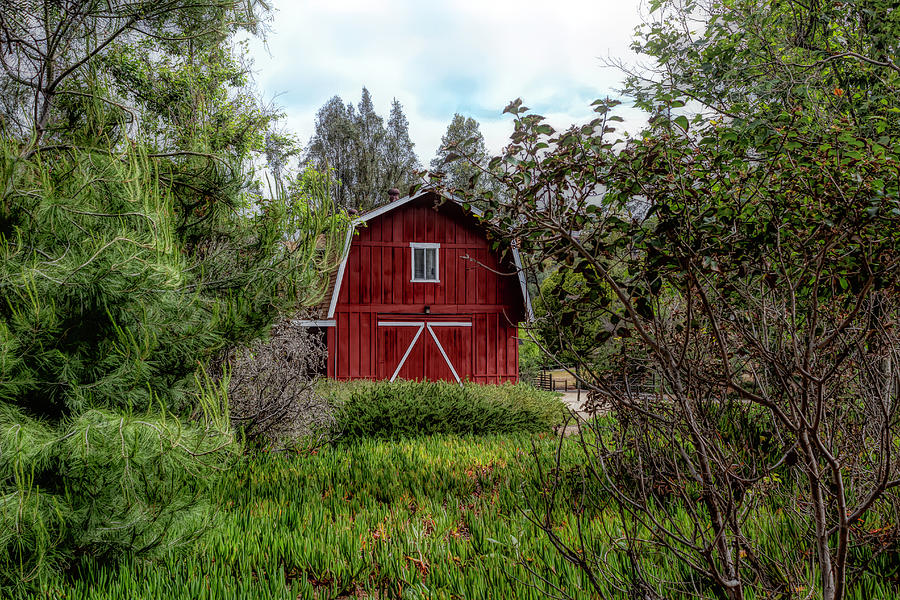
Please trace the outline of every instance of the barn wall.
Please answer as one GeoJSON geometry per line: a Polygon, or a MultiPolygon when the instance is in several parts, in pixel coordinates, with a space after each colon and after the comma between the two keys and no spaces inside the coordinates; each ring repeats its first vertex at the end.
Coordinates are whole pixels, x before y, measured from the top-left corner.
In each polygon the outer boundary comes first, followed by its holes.
{"type": "MultiPolygon", "coordinates": [[[[514,382],[518,380],[518,351],[517,328],[504,322],[502,317],[494,312],[459,316],[472,318],[473,324],[467,347],[442,342],[461,378],[480,383],[493,383],[514,382]],[[468,372],[463,371],[462,366],[467,364],[471,366],[468,372]]],[[[338,347],[337,357],[330,355],[329,376],[337,379],[380,378],[389,378],[394,367],[383,366],[380,370],[378,361],[391,358],[377,347],[378,333],[377,320],[398,318],[396,313],[387,315],[371,312],[347,312],[336,312],[337,329],[338,347]]],[[[403,354],[416,328],[400,330],[405,336],[396,341],[396,354],[403,354]]],[[[411,365],[422,358],[415,354],[406,361],[411,365]]],[[[419,351],[428,333],[422,332],[423,339],[418,342],[416,347],[419,351]]],[[[449,370],[443,378],[452,379],[449,370]]]]}
{"type": "MultiPolygon", "coordinates": [[[[329,334],[329,376],[344,379],[384,377],[384,365],[379,374],[379,359],[384,363],[386,350],[392,342],[383,337],[379,340],[378,320],[415,316],[425,320],[455,315],[472,323],[470,335],[443,333],[448,338],[440,345],[454,348],[452,362],[470,365],[464,377],[480,383],[495,383],[518,380],[517,323],[523,314],[520,286],[511,264],[501,264],[480,227],[455,204],[446,204],[436,211],[432,198],[423,201],[412,202],[371,220],[354,236],[335,313],[337,325],[329,334]],[[411,282],[411,261],[410,242],[440,243],[439,283],[411,282]]],[[[396,345],[407,347],[410,340],[397,338],[396,345]]],[[[448,369],[441,377],[453,378],[448,369]]],[[[409,356],[414,365],[418,357],[409,356]]]]}
{"type": "Polygon", "coordinates": [[[436,211],[427,203],[411,203],[372,220],[354,237],[339,298],[341,308],[367,310],[399,310],[403,312],[422,312],[425,305],[448,312],[471,311],[499,311],[506,309],[511,318],[518,318],[522,311],[518,278],[512,275],[502,276],[496,272],[513,273],[514,269],[509,264],[501,265],[481,230],[454,205],[436,211]],[[440,243],[439,283],[411,282],[411,263],[410,242],[440,243]]]}

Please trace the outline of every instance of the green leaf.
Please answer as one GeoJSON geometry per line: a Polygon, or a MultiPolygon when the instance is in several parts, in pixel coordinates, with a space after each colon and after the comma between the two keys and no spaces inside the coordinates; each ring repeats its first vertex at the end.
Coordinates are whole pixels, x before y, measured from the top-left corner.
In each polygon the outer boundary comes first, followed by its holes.
{"type": "Polygon", "coordinates": [[[509,113],[514,115],[518,115],[521,109],[522,103],[522,98],[517,98],[508,104],[503,110],[503,114],[509,113]]]}

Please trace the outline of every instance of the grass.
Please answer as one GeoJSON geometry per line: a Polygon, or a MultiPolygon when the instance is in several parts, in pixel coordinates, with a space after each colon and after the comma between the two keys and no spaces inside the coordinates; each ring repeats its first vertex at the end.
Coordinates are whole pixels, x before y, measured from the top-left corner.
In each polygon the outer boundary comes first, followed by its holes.
{"type": "MultiPolygon", "coordinates": [[[[535,474],[532,445],[543,459],[550,460],[557,447],[552,434],[550,435],[433,436],[390,441],[356,440],[308,454],[256,454],[225,475],[218,487],[223,506],[206,537],[198,541],[188,555],[165,556],[153,561],[129,561],[116,568],[99,567],[88,558],[77,564],[72,577],[45,590],[45,597],[65,599],[151,599],[439,598],[545,598],[552,589],[532,576],[531,569],[543,574],[573,597],[592,598],[583,574],[566,561],[527,517],[527,498],[547,498],[535,474]]],[[[600,503],[585,513],[585,536],[605,559],[609,573],[627,574],[630,568],[614,534],[622,520],[613,507],[600,503]]],[[[571,498],[566,488],[553,502],[553,533],[570,542],[578,535],[575,521],[566,507],[571,498]]],[[[642,568],[667,580],[688,575],[673,558],[657,551],[642,568]]],[[[795,537],[802,534],[785,528],[774,511],[770,521],[759,520],[760,535],[795,537]]],[[[581,456],[572,438],[561,445],[561,467],[576,468],[581,456]]],[[[892,588],[872,577],[859,598],[890,597],[892,588]]],[[[808,591],[815,588],[815,574],[810,571],[808,591]]],[[[607,597],[624,597],[610,587],[607,597]]]]}
{"type": "MultiPolygon", "coordinates": [[[[398,442],[364,441],[328,448],[309,455],[255,455],[225,477],[220,488],[225,507],[207,537],[197,544],[190,557],[167,557],[155,562],[129,562],[114,570],[99,568],[85,560],[73,581],[46,591],[50,597],[87,599],[142,598],[337,598],[341,597],[466,598],[544,598],[543,594],[521,582],[532,580],[527,570],[515,563],[521,558],[524,563],[546,560],[575,592],[585,584],[580,573],[557,556],[520,510],[522,488],[536,486],[529,456],[532,440],[548,458],[554,449],[553,438],[514,435],[480,437],[438,436],[398,442]]],[[[574,460],[574,446],[566,445],[565,460],[574,460]]]]}

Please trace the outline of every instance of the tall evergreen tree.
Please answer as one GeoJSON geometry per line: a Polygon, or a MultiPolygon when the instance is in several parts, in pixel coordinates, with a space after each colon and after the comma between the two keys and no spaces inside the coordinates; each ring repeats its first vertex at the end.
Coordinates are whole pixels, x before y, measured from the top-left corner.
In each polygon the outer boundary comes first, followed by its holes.
{"type": "Polygon", "coordinates": [[[387,126],[387,131],[385,147],[385,184],[391,187],[397,187],[402,192],[415,183],[417,179],[416,173],[422,169],[414,150],[414,145],[409,136],[408,128],[409,124],[399,101],[395,98],[392,103],[390,115],[387,126]]]}
{"type": "Polygon", "coordinates": [[[386,195],[386,189],[384,185],[384,169],[385,143],[386,133],[383,120],[375,111],[369,91],[363,86],[362,94],[355,117],[357,139],[355,151],[355,194],[358,208],[365,210],[377,204],[380,197],[386,195]]]}
{"type": "Polygon", "coordinates": [[[321,170],[331,169],[339,184],[334,189],[335,201],[338,205],[347,208],[355,207],[356,200],[354,196],[355,186],[355,157],[358,135],[356,128],[355,112],[351,103],[346,105],[339,96],[334,96],[316,112],[315,132],[309,143],[305,156],[305,160],[321,170]]]}
{"type": "Polygon", "coordinates": [[[456,113],[441,140],[441,144],[436,155],[431,162],[431,170],[444,172],[444,185],[458,189],[481,189],[477,182],[482,168],[486,167],[489,159],[483,136],[480,131],[478,122],[473,118],[456,113]]]}
{"type": "Polygon", "coordinates": [[[335,191],[335,200],[341,207],[367,210],[387,200],[387,189],[407,186],[415,180],[415,173],[419,166],[408,131],[408,122],[398,101],[394,100],[387,128],[382,117],[376,113],[369,91],[363,87],[361,99],[356,108],[351,104],[346,104],[336,95],[317,112],[315,132],[310,141],[304,158],[318,169],[330,168],[340,184],[335,191]]]}

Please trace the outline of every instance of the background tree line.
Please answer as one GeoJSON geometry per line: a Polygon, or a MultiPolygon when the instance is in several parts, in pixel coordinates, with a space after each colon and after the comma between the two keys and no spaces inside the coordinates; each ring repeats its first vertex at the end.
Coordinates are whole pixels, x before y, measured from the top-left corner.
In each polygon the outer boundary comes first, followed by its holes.
{"type": "Polygon", "coordinates": [[[304,154],[306,161],[322,170],[331,169],[339,184],[334,191],[337,204],[342,207],[366,210],[384,202],[391,187],[405,190],[417,180],[417,173],[421,168],[408,133],[408,122],[398,101],[394,98],[387,123],[375,112],[370,93],[363,87],[361,100],[356,108],[351,104],[344,104],[340,97],[334,95],[317,113],[314,133],[304,154]]]}
{"type": "MultiPolygon", "coordinates": [[[[304,160],[320,171],[331,170],[337,185],[332,193],[338,206],[364,211],[386,202],[388,190],[395,187],[405,196],[411,187],[422,183],[424,173],[409,136],[408,121],[398,100],[393,99],[387,124],[375,111],[369,91],[363,87],[361,100],[356,107],[335,95],[317,111],[314,133],[302,154],[304,160]]],[[[481,172],[477,165],[485,166],[489,158],[477,120],[455,113],[430,164],[432,172],[440,173],[445,183],[455,188],[469,188],[477,179],[481,172]],[[475,165],[459,160],[447,160],[462,153],[473,158],[475,165]]]]}

